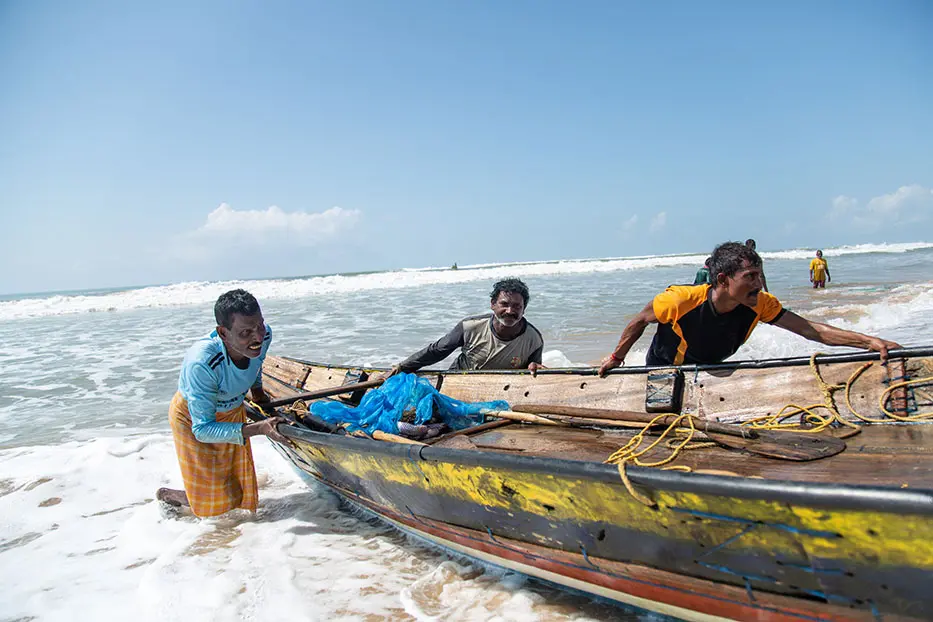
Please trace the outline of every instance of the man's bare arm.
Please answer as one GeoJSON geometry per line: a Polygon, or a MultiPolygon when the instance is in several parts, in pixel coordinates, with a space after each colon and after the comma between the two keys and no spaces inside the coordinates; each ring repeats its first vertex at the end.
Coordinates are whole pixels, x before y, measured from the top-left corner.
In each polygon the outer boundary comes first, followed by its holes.
{"type": "Polygon", "coordinates": [[[775,325],[790,331],[812,341],[834,346],[848,346],[857,347],[879,352],[882,360],[886,360],[888,356],[888,350],[902,347],[895,342],[839,328],[826,324],[809,320],[789,311],[785,312],[775,325]]]}
{"type": "Polygon", "coordinates": [[[642,335],[649,324],[658,322],[653,307],[653,301],[647,304],[644,309],[635,316],[624,329],[615,350],[603,360],[599,370],[599,376],[604,377],[609,370],[620,366],[631,348],[642,335]]]}

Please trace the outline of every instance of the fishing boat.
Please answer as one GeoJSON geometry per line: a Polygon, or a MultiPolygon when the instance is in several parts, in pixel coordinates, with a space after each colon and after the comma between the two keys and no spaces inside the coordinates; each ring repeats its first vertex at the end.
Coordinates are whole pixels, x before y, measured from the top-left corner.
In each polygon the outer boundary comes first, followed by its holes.
{"type": "MultiPolygon", "coordinates": [[[[933,347],[897,350],[884,365],[875,353],[836,354],[774,360],[742,361],[677,369],[621,368],[600,379],[593,369],[548,369],[533,375],[525,371],[423,371],[441,394],[467,402],[505,400],[510,409],[491,413],[486,422],[421,442],[386,434],[344,434],[290,412],[291,425],[279,427],[291,444],[275,446],[306,478],[323,484],[344,499],[404,531],[459,554],[634,607],[686,620],[929,620],[933,618],[933,431],[928,413],[933,412],[933,347]]],[[[296,398],[358,401],[369,371],[269,356],[263,368],[265,390],[278,402],[295,402],[296,398]]]]}

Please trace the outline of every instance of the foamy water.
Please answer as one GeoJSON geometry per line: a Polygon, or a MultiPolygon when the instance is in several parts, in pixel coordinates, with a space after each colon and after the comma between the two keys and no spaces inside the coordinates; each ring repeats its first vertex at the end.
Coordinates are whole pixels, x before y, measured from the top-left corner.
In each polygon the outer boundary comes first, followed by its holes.
{"type": "MultiPolygon", "coordinates": [[[[419,269],[349,275],[334,275],[292,279],[279,279],[252,281],[195,282],[149,287],[90,295],[65,294],[0,301],[0,320],[81,313],[122,311],[135,309],[172,307],[212,303],[223,292],[236,287],[245,287],[262,300],[283,300],[385,289],[412,288],[479,281],[492,281],[509,276],[527,278],[634,270],[641,271],[658,268],[702,265],[707,254],[677,255],[468,265],[455,270],[432,267],[419,269]]],[[[824,249],[826,259],[849,255],[898,254],[933,248],[932,243],[901,243],[903,244],[859,245],[824,249]]],[[[814,251],[810,249],[793,249],[785,251],[761,252],[766,260],[799,260],[812,258],[814,251]]]]}
{"type": "MultiPolygon", "coordinates": [[[[527,317],[544,333],[548,365],[593,364],[612,348],[627,320],[667,283],[690,282],[703,255],[510,264],[284,280],[184,284],[90,295],[44,296],[0,302],[0,539],[0,619],[72,620],[78,615],[100,620],[142,618],[166,620],[311,620],[334,619],[503,620],[636,619],[622,609],[446,555],[346,510],[331,493],[305,484],[263,438],[254,443],[261,499],[257,517],[236,513],[213,520],[165,519],[151,498],[158,486],[181,486],[166,414],[181,359],[190,341],[211,329],[211,306],[218,293],[240,285],[256,293],[276,334],[272,352],[340,364],[389,365],[444,333],[461,317],[486,310],[491,283],[502,276],[521,275],[533,291],[527,317]]],[[[824,248],[834,280],[826,291],[813,291],[806,280],[810,250],[765,253],[769,286],[786,306],[812,318],[914,345],[933,345],[933,244],[824,248]]],[[[830,350],[773,327],[762,325],[735,358],[787,356],[830,350]]],[[[630,365],[642,361],[652,328],[629,357],[630,365]]]]}

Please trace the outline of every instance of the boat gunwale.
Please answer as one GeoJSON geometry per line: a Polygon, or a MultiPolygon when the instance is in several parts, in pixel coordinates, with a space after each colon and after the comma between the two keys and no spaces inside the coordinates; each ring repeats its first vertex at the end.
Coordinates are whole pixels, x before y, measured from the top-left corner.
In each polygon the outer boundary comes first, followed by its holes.
{"type": "MultiPolygon", "coordinates": [[[[810,365],[810,356],[791,357],[755,360],[750,359],[712,364],[676,366],[684,372],[713,372],[744,369],[762,369],[803,366],[810,365]]],[[[880,360],[879,352],[860,351],[851,353],[818,354],[814,361],[818,364],[861,362],[880,360]]],[[[419,375],[528,375],[532,373],[526,369],[486,370],[450,370],[425,368],[419,371],[419,375]]],[[[598,367],[570,367],[568,368],[545,368],[537,370],[536,375],[568,375],[591,376],[598,374],[598,367]]],[[[362,369],[383,370],[388,368],[361,365],[340,365],[321,363],[284,355],[276,355],[280,358],[304,365],[328,369],[362,369]]],[[[907,359],[933,356],[933,347],[923,346],[889,350],[889,360],[903,358],[907,359]]],[[[670,369],[675,366],[624,366],[609,370],[608,375],[641,374],[660,369],[670,369]]]]}
{"type": "MultiPolygon", "coordinates": [[[[933,515],[933,489],[896,489],[876,486],[819,482],[800,482],[668,471],[647,467],[627,466],[626,473],[631,482],[649,489],[788,503],[813,508],[933,515]]],[[[501,468],[576,479],[584,479],[621,485],[618,466],[608,464],[538,456],[524,456],[494,452],[435,447],[428,445],[396,444],[348,436],[326,434],[293,426],[283,426],[279,429],[285,436],[311,444],[336,447],[367,455],[378,453],[414,461],[442,462],[470,466],[501,468]]]]}

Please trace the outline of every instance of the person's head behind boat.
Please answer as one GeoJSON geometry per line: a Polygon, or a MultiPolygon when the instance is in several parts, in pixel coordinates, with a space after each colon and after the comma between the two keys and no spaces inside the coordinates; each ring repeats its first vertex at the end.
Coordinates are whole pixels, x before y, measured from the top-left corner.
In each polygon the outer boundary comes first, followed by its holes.
{"type": "Polygon", "coordinates": [[[710,269],[712,286],[718,290],[719,295],[725,295],[739,303],[753,307],[757,304],[759,294],[763,286],[762,277],[762,260],[755,250],[748,246],[737,242],[726,242],[716,247],[710,259],[710,269]]]}
{"type": "Polygon", "coordinates": [[[218,333],[232,358],[242,360],[242,357],[253,358],[260,356],[266,332],[266,328],[259,304],[255,297],[243,289],[236,289],[223,293],[215,303],[214,310],[218,333]]]}
{"type": "Polygon", "coordinates": [[[514,327],[522,320],[530,295],[528,288],[524,282],[516,278],[509,278],[498,281],[495,285],[490,295],[490,306],[497,322],[506,327],[514,327]]]}

